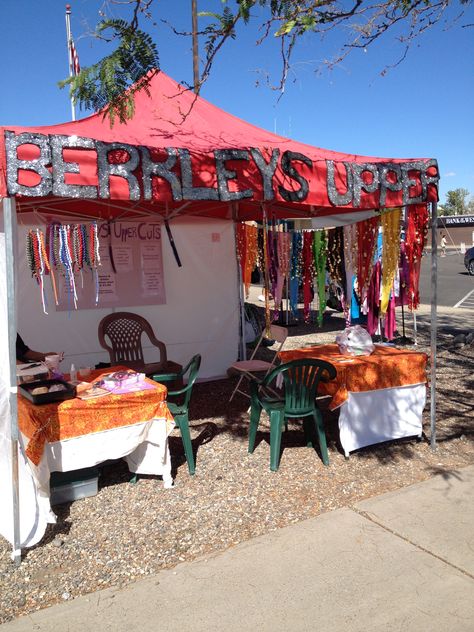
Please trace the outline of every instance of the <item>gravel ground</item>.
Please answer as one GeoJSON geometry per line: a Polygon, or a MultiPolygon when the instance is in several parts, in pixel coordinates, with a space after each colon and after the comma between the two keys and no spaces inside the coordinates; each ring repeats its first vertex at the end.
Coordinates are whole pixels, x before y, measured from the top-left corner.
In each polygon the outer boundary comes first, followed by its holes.
{"type": "MultiPolygon", "coordinates": [[[[444,310],[440,317],[438,364],[438,449],[433,453],[427,440],[402,440],[362,449],[345,460],[338,440],[337,413],[324,412],[331,466],[324,467],[318,454],[303,446],[303,436],[299,424],[291,424],[283,440],[284,449],[279,472],[269,472],[268,426],[263,425],[259,443],[253,455],[247,454],[248,400],[240,396],[227,404],[235,379],[196,384],[191,409],[193,442],[197,453],[197,471],[195,477],[189,477],[179,435],[175,430],[169,440],[176,483],[174,489],[165,489],[156,477],[142,477],[136,485],[129,483],[130,475],[123,461],[108,462],[101,467],[98,496],[57,506],[58,524],[50,526],[41,544],[25,551],[20,568],[14,568],[10,560],[10,545],[0,540],[0,622],[107,586],[120,586],[178,563],[218,552],[245,540],[333,509],[351,505],[360,500],[423,480],[435,474],[455,475],[457,470],[474,462],[473,392],[474,344],[456,347],[452,344],[454,335],[467,332],[468,322],[473,329],[473,313],[465,310],[444,310]]],[[[292,326],[286,348],[295,348],[314,341],[333,342],[336,331],[343,328],[343,319],[331,311],[321,331],[311,326],[292,326]]],[[[429,352],[429,310],[421,309],[418,319],[419,331],[418,349],[429,352]]],[[[429,436],[429,402],[424,415],[425,432],[429,436]]]]}

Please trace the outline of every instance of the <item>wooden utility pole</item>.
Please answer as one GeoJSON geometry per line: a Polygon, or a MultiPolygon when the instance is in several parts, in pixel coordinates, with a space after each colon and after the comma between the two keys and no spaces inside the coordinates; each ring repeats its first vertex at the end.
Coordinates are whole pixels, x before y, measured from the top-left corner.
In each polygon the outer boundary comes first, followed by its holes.
{"type": "Polygon", "coordinates": [[[197,16],[197,0],[191,0],[192,12],[192,37],[193,59],[193,73],[194,91],[197,95],[199,92],[199,68],[198,51],[197,16]]]}

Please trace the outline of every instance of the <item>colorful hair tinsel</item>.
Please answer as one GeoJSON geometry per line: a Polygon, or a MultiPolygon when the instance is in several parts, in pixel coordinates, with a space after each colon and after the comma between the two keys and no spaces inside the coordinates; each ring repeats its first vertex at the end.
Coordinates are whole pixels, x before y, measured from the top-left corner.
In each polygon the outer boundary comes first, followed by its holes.
{"type": "Polygon", "coordinates": [[[357,263],[357,283],[359,292],[361,297],[367,289],[370,279],[373,266],[373,259],[377,238],[380,219],[378,216],[357,223],[358,258],[357,263]]]}
{"type": "Polygon", "coordinates": [[[72,297],[75,309],[77,309],[77,296],[75,275],[80,271],[82,279],[82,270],[85,264],[91,269],[95,278],[95,299],[97,305],[99,296],[98,266],[100,265],[100,258],[98,232],[98,227],[96,222],[89,224],[63,225],[56,221],[49,224],[46,228],[45,234],[39,229],[29,231],[27,238],[27,246],[26,250],[28,265],[41,288],[43,308],[45,312],[47,303],[43,280],[44,274],[49,274],[56,305],[59,305],[58,290],[54,270],[62,274],[65,278],[68,300],[72,297]]]}
{"type": "Polygon", "coordinates": [[[69,300],[72,298],[75,310],[77,308],[77,295],[74,274],[73,263],[70,251],[69,250],[69,241],[68,236],[70,225],[61,225],[59,229],[59,259],[62,266],[65,277],[67,295],[69,300]]]}
{"type": "Polygon", "coordinates": [[[408,298],[408,305],[410,310],[416,310],[419,305],[419,282],[421,263],[421,259],[425,244],[428,228],[429,214],[427,204],[409,206],[407,212],[406,249],[406,255],[409,267],[408,298]]]}
{"type": "Polygon", "coordinates": [[[314,268],[313,247],[313,235],[312,231],[305,231],[303,234],[303,249],[302,253],[303,263],[303,300],[304,304],[303,315],[305,323],[309,323],[311,315],[312,289],[313,281],[315,274],[314,268]]]}
{"type": "Polygon", "coordinates": [[[257,244],[257,227],[243,222],[237,224],[236,229],[236,244],[237,256],[241,270],[242,281],[245,289],[245,298],[248,298],[251,281],[251,275],[253,270],[257,264],[258,251],[257,244]]]}
{"type": "Polygon", "coordinates": [[[58,304],[57,292],[54,274],[51,269],[43,232],[39,229],[29,230],[27,235],[26,252],[27,261],[29,269],[39,285],[43,311],[47,315],[47,298],[44,283],[44,274],[50,274],[53,291],[56,304],[58,304]]]}
{"type": "Polygon", "coordinates": [[[327,253],[326,234],[324,230],[314,232],[313,249],[314,265],[317,282],[317,287],[319,303],[317,321],[319,326],[321,327],[323,323],[323,315],[326,308],[326,269],[327,253]]]}
{"type": "Polygon", "coordinates": [[[294,317],[298,319],[298,297],[300,284],[302,283],[302,234],[299,232],[294,232],[292,236],[291,258],[290,273],[290,308],[294,317]]]}
{"type": "Polygon", "coordinates": [[[289,268],[291,244],[291,237],[290,233],[281,231],[276,234],[276,247],[278,263],[277,274],[277,280],[274,297],[274,303],[275,307],[274,311],[273,320],[278,320],[280,314],[283,292],[284,281],[289,277],[289,268]]]}
{"type": "Polygon", "coordinates": [[[382,317],[387,311],[389,303],[390,294],[395,276],[397,271],[400,249],[400,230],[401,208],[396,208],[382,214],[381,218],[381,222],[383,234],[382,261],[382,271],[381,290],[380,313],[382,317]]]}

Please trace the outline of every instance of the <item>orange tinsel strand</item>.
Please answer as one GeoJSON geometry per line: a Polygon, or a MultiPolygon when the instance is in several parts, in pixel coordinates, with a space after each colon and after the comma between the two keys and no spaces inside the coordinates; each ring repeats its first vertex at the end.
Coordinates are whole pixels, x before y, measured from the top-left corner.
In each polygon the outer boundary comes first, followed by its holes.
{"type": "Polygon", "coordinates": [[[39,231],[39,245],[42,253],[43,261],[47,271],[49,272],[51,280],[55,302],[56,305],[58,305],[58,299],[57,290],[54,273],[49,262],[45,246],[43,231],[39,231]]]}
{"type": "Polygon", "coordinates": [[[358,290],[361,296],[364,289],[368,286],[373,266],[373,260],[374,252],[377,241],[379,222],[379,216],[357,223],[358,258],[357,265],[357,278],[358,290]]]}
{"type": "Polygon", "coordinates": [[[245,225],[245,241],[246,239],[245,257],[243,269],[243,279],[246,297],[248,297],[249,293],[252,272],[256,265],[257,261],[257,226],[245,225]]]}

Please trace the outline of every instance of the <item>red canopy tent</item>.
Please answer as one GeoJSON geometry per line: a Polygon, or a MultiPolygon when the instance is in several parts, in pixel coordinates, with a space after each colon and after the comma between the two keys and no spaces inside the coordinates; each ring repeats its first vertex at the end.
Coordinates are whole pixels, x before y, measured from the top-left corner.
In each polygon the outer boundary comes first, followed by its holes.
{"type": "Polygon", "coordinates": [[[117,214],[156,213],[171,217],[178,213],[244,220],[261,218],[263,202],[271,215],[279,218],[308,217],[437,201],[438,169],[436,159],[414,159],[374,158],[324,150],[291,140],[258,128],[223,111],[178,84],[162,72],[155,72],[151,78],[148,93],[144,89],[135,95],[135,116],[126,123],[116,122],[113,128],[101,112],[78,121],[43,127],[22,127],[12,126],[0,128],[0,197],[15,196],[20,210],[38,206],[107,219],[117,214]]]}
{"type": "MultiPolygon", "coordinates": [[[[368,215],[366,211],[432,202],[433,213],[431,397],[432,442],[434,447],[436,357],[436,208],[439,174],[436,160],[427,158],[404,159],[367,157],[324,150],[288,139],[258,128],[223,111],[178,84],[162,72],[154,71],[148,89],[135,94],[135,115],[125,125],[117,121],[112,128],[108,119],[99,113],[78,121],[49,126],[31,127],[8,126],[0,128],[0,196],[3,200],[5,230],[10,364],[10,400],[13,467],[13,503],[15,516],[18,523],[18,438],[15,366],[16,315],[15,308],[14,257],[16,241],[16,213],[36,209],[49,213],[107,220],[153,214],[170,220],[180,214],[237,220],[260,220],[265,213],[270,217],[287,219],[347,215],[349,224],[368,215]]],[[[19,532],[15,523],[13,549],[15,560],[20,560],[19,532]]]]}

